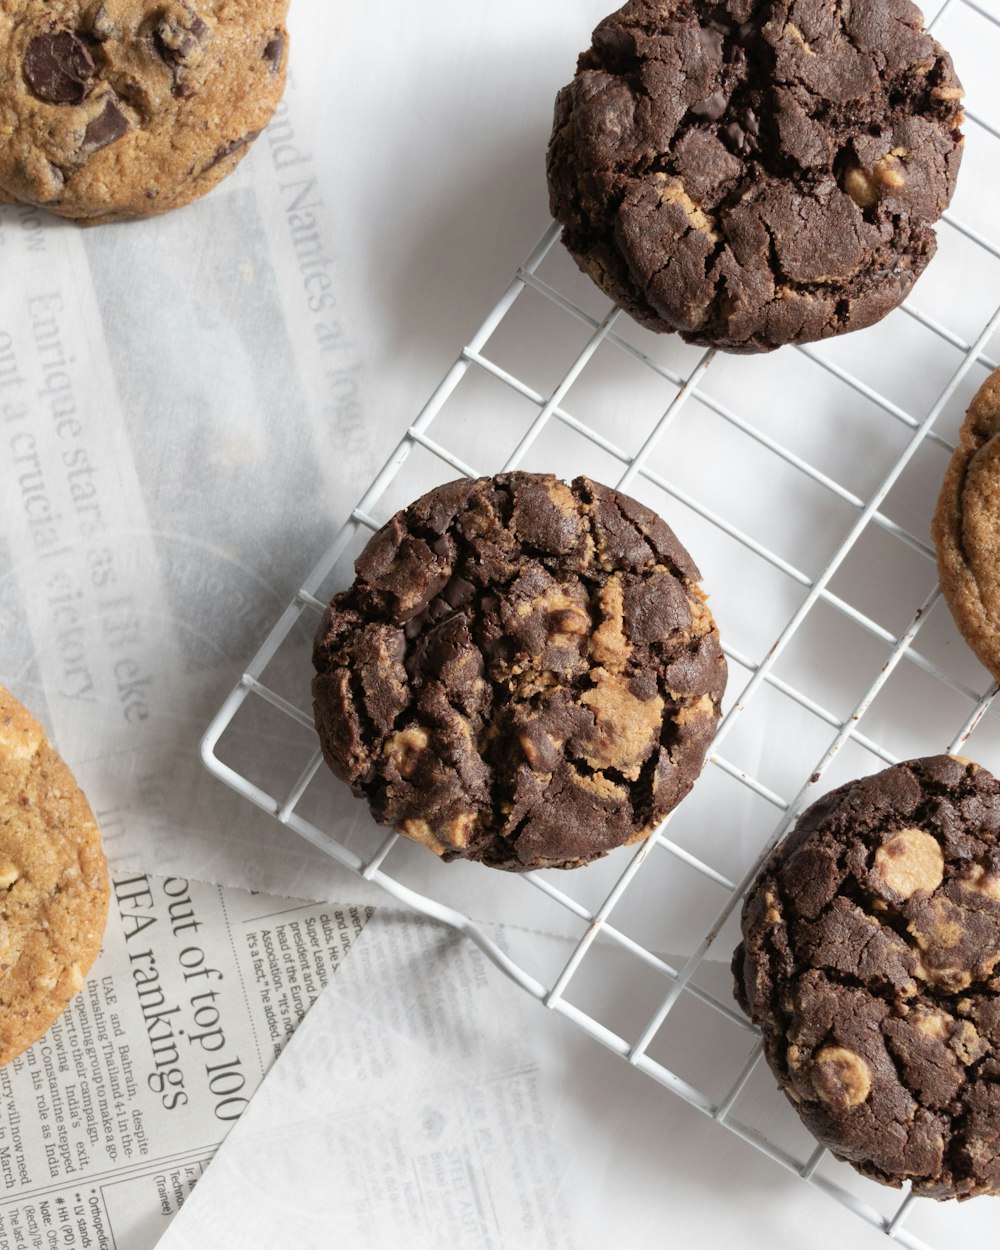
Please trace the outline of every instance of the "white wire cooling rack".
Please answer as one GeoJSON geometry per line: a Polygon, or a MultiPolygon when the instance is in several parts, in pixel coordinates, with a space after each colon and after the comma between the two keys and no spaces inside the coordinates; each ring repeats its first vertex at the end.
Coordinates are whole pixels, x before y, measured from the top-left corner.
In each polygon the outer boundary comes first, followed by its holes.
{"type": "Polygon", "coordinates": [[[466,934],[519,986],[645,1073],[911,1250],[952,1243],[956,1213],[869,1183],[816,1147],[773,1087],[756,1033],[729,998],[728,967],[742,895],[760,863],[805,804],[837,782],[905,758],[944,749],[1000,762],[1000,717],[988,714],[995,689],[955,634],[936,585],[928,521],[961,414],[1000,352],[1000,228],[993,207],[1000,193],[1000,103],[993,68],[1000,58],[1000,18],[976,0],[944,0],[934,20],[970,90],[968,148],[958,201],[939,228],[940,255],[905,307],[876,330],[762,359],[724,358],[647,334],[606,303],[565,257],[551,226],[391,455],[242,676],[205,735],[202,757],[211,772],[308,841],[405,904],[466,934]],[[309,704],[309,641],[329,596],[350,582],[352,559],[387,516],[437,482],[517,467],[590,474],[644,499],[666,517],[702,566],[731,664],[727,708],[704,775],[669,822],[636,851],[620,853],[585,871],[507,876],[467,865],[446,866],[345,806],[322,764],[309,704]],[[500,946],[473,910],[502,916],[526,937],[516,953],[500,946]],[[265,738],[297,743],[276,755],[237,749],[265,738]],[[544,932],[574,936],[572,953],[544,938],[544,932]],[[463,908],[451,905],[456,880],[463,908]]]}

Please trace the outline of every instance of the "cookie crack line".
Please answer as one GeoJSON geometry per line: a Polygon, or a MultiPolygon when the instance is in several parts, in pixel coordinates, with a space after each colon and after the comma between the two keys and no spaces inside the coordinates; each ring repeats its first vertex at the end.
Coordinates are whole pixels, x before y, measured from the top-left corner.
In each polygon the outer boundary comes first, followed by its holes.
{"type": "Polygon", "coordinates": [[[661,519],[634,500],[581,477],[570,486],[546,474],[511,473],[438,487],[392,518],[357,559],[355,585],[333,599],[318,630],[314,650],[316,719],[324,754],[333,771],[369,801],[375,817],[447,858],[471,858],[512,870],[582,864],[649,834],[695,782],[720,713],[726,665],[693,562],[661,519]]]}
{"type": "Polygon", "coordinates": [[[934,253],[933,225],[951,199],[961,155],[961,89],[947,54],[923,29],[909,0],[884,0],[883,11],[864,19],[838,6],[827,25],[803,0],[675,4],[662,0],[632,0],[596,28],[591,49],[580,56],[576,78],[559,93],[548,157],[550,204],[574,260],[641,324],[703,344],[734,351],[763,351],[868,326],[900,304],[934,253]],[[655,179],[675,179],[684,196],[665,201],[655,179]]]}

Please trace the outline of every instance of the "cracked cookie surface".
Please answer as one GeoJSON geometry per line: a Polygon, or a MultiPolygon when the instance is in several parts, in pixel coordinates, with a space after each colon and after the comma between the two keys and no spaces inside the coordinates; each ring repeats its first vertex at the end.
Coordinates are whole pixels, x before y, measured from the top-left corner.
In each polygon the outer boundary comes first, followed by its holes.
{"type": "Polygon", "coordinates": [[[657,331],[677,331],[689,341],[747,353],[810,341],[870,325],[898,306],[935,252],[933,225],[951,200],[961,154],[961,90],[948,54],[924,31],[920,12],[906,0],[632,0],[596,27],[591,49],[580,56],[576,78],[558,94],[548,161],[551,212],[563,226],[563,241],[580,267],[637,320],[657,331]]]}
{"type": "Polygon", "coordinates": [[[945,476],[932,527],[942,591],[958,627],[974,653],[995,678],[1000,679],[1000,437],[1000,369],[989,377],[974,399],[963,424],[958,442],[945,476]]]}
{"type": "Polygon", "coordinates": [[[0,0],[0,201],[30,203],[83,223],[148,217],[179,207],[209,191],[234,169],[271,117],[283,91],[287,56],[286,0],[48,0],[0,0]]]}
{"type": "Polygon", "coordinates": [[[438,487],[398,514],[374,536],[356,563],[355,584],[332,600],[320,625],[314,645],[316,722],[327,764],[368,802],[375,818],[448,859],[465,858],[508,870],[578,866],[648,835],[689,790],[701,768],[719,716],[727,668],[694,563],[662,519],[629,497],[580,477],[568,485],[551,476],[516,472],[438,487]]]}
{"type": "Polygon", "coordinates": [[[747,896],[742,915],[743,940],[733,959],[736,998],[763,1032],[767,1062],[808,1128],[839,1157],[874,1179],[895,1186],[910,1180],[915,1193],[942,1199],[1000,1192],[1000,783],[982,767],[957,757],[941,756],[910,761],[836,789],[809,808],[763,868],[747,896]]]}
{"type": "Polygon", "coordinates": [[[7,690],[0,686],[0,1065],[7,1062],[43,1035],[83,985],[85,976],[100,948],[107,914],[109,893],[107,869],[94,816],[68,768],[47,741],[39,724],[7,690]]]}

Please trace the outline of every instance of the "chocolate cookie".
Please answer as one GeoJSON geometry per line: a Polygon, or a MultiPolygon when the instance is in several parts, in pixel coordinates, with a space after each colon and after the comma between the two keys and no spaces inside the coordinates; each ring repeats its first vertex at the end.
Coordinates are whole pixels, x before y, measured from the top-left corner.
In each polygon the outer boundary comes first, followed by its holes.
{"type": "Polygon", "coordinates": [[[986,380],[972,403],[962,427],[959,442],[947,470],[931,528],[942,590],[958,627],[974,653],[995,678],[1000,679],[1000,437],[1000,370],[986,380]]]}
{"type": "Polygon", "coordinates": [[[578,866],[647,836],[690,789],[701,767],[718,718],[727,669],[694,563],[662,519],[634,500],[582,477],[569,486],[551,476],[517,472],[441,486],[398,514],[374,536],[356,563],[357,580],[330,603],[315,639],[313,692],[317,727],[329,767],[368,801],[375,818],[450,860],[463,857],[508,870],[578,866]]]}
{"type": "Polygon", "coordinates": [[[846,5],[804,0],[632,0],[596,28],[591,49],[580,56],[576,78],[558,94],[548,160],[551,213],[564,226],[563,240],[579,266],[638,321],[657,331],[678,331],[689,342],[752,353],[823,338],[873,324],[900,303],[935,252],[932,226],[951,200],[961,154],[961,89],[947,53],[924,31],[920,12],[907,0],[856,0],[846,5]]]}
{"type": "Polygon", "coordinates": [[[283,91],[287,55],[286,0],[7,0],[0,12],[0,201],[31,203],[82,223],[152,216],[187,203],[211,189],[235,168],[273,113],[283,91]]]}
{"type": "Polygon", "coordinates": [[[84,978],[100,948],[108,908],[109,884],[99,834],[89,807],[66,765],[49,745],[40,726],[6,689],[0,686],[0,1064],[7,1062],[40,1037],[83,985],[84,978]]]}
{"type": "Polygon", "coordinates": [[[734,957],[736,996],[763,1031],[768,1064],[809,1129],[833,1152],[873,1179],[896,1186],[909,1179],[915,1193],[944,1199],[1000,1191],[1000,783],[983,768],[959,757],[940,756],[907,762],[839,788],[810,807],[764,867],[746,898],[742,920],[743,942],[734,957]]]}

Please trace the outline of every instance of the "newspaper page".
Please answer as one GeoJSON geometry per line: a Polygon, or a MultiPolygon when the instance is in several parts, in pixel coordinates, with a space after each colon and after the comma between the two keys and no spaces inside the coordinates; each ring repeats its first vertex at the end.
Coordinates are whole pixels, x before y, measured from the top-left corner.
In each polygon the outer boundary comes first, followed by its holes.
{"type": "Polygon", "coordinates": [[[354,948],[372,914],[372,909],[311,903],[147,874],[116,875],[104,945],[82,991],[40,1041],[0,1071],[0,1250],[87,1250],[152,1250],[300,1021],[354,948]]]}
{"type": "MultiPolygon", "coordinates": [[[[571,1150],[566,1149],[564,1105],[552,1076],[567,1069],[558,1053],[554,1071],[538,1027],[547,1017],[539,1005],[503,980],[480,950],[439,924],[380,908],[335,984],[322,996],[262,1086],[243,1122],[234,1131],[182,1217],[167,1233],[160,1250],[241,1250],[262,1247],[326,1250],[333,1245],[420,1250],[570,1250],[593,1243],[577,1214],[571,1150]]],[[[594,1153],[600,1159],[606,1147],[599,1141],[594,1153]]]]}
{"type": "MultiPolygon", "coordinates": [[[[74,770],[99,816],[113,863],[290,895],[336,897],[337,887],[324,857],[266,836],[267,819],[230,801],[201,765],[196,744],[222,699],[333,533],[379,459],[360,411],[359,350],[337,296],[338,253],[329,216],[329,175],[312,135],[309,40],[302,40],[285,97],[252,152],[215,194],[161,219],[84,231],[28,205],[0,209],[0,655],[0,679],[39,717],[74,770]],[[243,851],[255,831],[261,833],[252,862],[243,851]]],[[[317,10],[313,29],[324,29],[335,18],[317,10]]]]}

